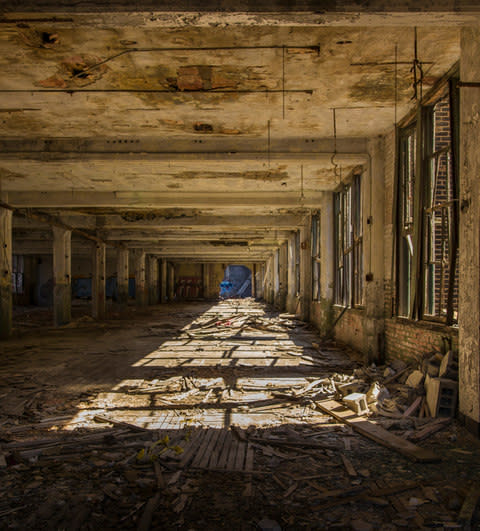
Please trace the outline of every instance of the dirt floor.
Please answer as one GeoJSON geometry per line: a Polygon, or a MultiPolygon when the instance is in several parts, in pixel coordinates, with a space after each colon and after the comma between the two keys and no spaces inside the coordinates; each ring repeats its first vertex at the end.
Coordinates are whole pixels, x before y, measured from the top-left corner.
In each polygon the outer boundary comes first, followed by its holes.
{"type": "Polygon", "coordinates": [[[134,308],[98,323],[77,307],[73,323],[58,330],[50,326],[50,313],[33,309],[17,313],[17,334],[0,345],[0,529],[102,530],[135,529],[221,530],[372,529],[477,529],[479,520],[475,509],[479,494],[480,444],[453,420],[435,420],[409,408],[421,395],[404,383],[409,371],[396,361],[385,367],[364,367],[360,355],[330,341],[323,341],[314,329],[290,315],[278,314],[259,302],[249,299],[156,306],[145,309],[134,308]],[[327,412],[333,400],[341,400],[344,385],[365,391],[376,381],[389,395],[361,419],[362,426],[380,428],[380,444],[358,432],[353,411],[345,421],[327,412]],[[395,450],[395,436],[419,449],[395,450]],[[417,463],[413,455],[424,456],[417,463]]]}

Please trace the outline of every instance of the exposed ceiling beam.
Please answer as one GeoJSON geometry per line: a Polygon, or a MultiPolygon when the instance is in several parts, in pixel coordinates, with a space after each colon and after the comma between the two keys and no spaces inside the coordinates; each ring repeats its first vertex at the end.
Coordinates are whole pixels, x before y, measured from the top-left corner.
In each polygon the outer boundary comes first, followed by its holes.
{"type": "Polygon", "coordinates": [[[202,208],[227,207],[232,211],[246,207],[305,208],[318,208],[323,196],[323,192],[305,192],[304,197],[298,192],[256,192],[246,191],[242,193],[223,193],[207,192],[191,194],[176,192],[177,193],[136,192],[85,192],[81,191],[63,192],[8,192],[8,200],[11,205],[17,208],[60,208],[91,207],[91,206],[107,208],[170,208],[174,207],[191,208],[202,208]]]}

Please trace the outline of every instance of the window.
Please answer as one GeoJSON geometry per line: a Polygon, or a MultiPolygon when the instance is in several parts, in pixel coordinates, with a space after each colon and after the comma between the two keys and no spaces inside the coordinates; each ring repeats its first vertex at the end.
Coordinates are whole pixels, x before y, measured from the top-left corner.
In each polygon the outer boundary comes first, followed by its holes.
{"type": "Polygon", "coordinates": [[[424,316],[447,318],[447,308],[450,302],[453,312],[451,319],[456,321],[457,307],[457,291],[458,277],[456,273],[456,255],[458,251],[456,244],[456,210],[457,188],[453,166],[451,132],[450,102],[448,95],[439,101],[430,109],[433,132],[426,158],[427,162],[425,183],[424,220],[423,243],[424,247],[423,276],[424,283],[423,312],[424,316]],[[448,294],[451,289],[451,298],[448,294]]]}
{"type": "Polygon", "coordinates": [[[451,135],[457,125],[456,96],[447,85],[441,97],[431,104],[423,106],[418,114],[421,123],[400,132],[399,141],[399,156],[397,218],[397,315],[423,319],[436,319],[451,324],[457,320],[458,278],[457,264],[458,258],[458,192],[457,173],[455,165],[457,147],[451,135]],[[422,139],[418,138],[421,130],[422,139]],[[421,149],[416,148],[420,143],[421,149]]]}
{"type": "Polygon", "coordinates": [[[357,306],[363,303],[363,260],[362,231],[361,194],[361,175],[354,175],[351,184],[347,185],[340,191],[334,194],[335,236],[335,303],[344,306],[357,306]]]}
{"type": "Polygon", "coordinates": [[[411,301],[411,281],[412,263],[414,251],[413,242],[414,234],[413,230],[414,224],[414,188],[416,168],[416,130],[414,126],[401,133],[399,146],[400,150],[399,199],[399,212],[398,233],[399,247],[398,251],[399,257],[398,265],[399,269],[398,298],[398,313],[402,316],[408,316],[410,313],[411,301]]]}
{"type": "Polygon", "coordinates": [[[320,216],[317,214],[312,217],[311,236],[312,264],[312,300],[316,301],[320,300],[320,230],[320,216]]]}
{"type": "Polygon", "coordinates": [[[12,255],[12,292],[15,294],[24,294],[24,255],[12,255]]]}

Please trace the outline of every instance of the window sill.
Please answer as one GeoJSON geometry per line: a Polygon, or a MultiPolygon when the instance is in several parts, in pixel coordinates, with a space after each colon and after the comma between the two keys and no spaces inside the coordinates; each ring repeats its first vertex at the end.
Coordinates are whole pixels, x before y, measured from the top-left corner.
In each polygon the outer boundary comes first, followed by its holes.
{"type": "Polygon", "coordinates": [[[458,333],[458,324],[450,325],[440,322],[436,321],[420,320],[414,320],[407,317],[399,316],[395,316],[389,319],[389,320],[400,323],[404,325],[418,328],[422,328],[435,331],[447,331],[451,332],[458,333]]]}

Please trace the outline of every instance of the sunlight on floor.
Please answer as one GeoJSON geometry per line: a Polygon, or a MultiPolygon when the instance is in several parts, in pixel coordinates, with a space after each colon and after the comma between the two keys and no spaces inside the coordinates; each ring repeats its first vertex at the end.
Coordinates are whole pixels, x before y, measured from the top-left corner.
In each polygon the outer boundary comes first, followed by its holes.
{"type": "Polygon", "coordinates": [[[247,303],[228,299],[212,307],[182,329],[177,337],[163,341],[158,347],[132,365],[132,378],[122,380],[108,392],[103,392],[81,405],[81,410],[66,427],[68,431],[79,427],[104,428],[106,423],[96,422],[94,417],[102,417],[151,429],[180,429],[186,426],[227,427],[233,424],[244,427],[254,424],[258,426],[273,426],[288,422],[314,421],[313,417],[322,415],[307,407],[301,407],[274,396],[276,392],[305,386],[312,379],[307,369],[322,366],[316,351],[309,342],[301,339],[302,331],[293,331],[298,323],[285,318],[266,315],[261,305],[251,301],[247,303]],[[143,378],[133,377],[140,369],[143,378]],[[303,368],[307,370],[304,375],[297,372],[303,368]]]}

